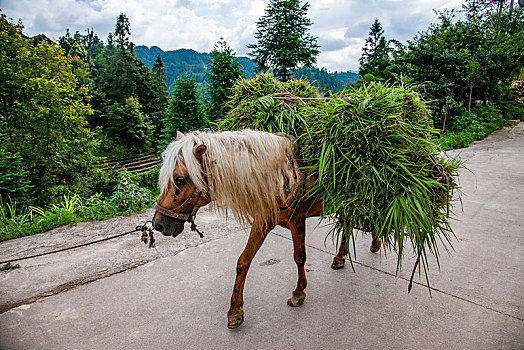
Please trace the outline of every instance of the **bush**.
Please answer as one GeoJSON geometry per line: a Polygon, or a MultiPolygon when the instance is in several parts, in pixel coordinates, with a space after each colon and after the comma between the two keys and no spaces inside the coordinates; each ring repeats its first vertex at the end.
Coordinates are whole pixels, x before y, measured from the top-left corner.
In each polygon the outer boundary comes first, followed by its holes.
{"type": "Polygon", "coordinates": [[[29,173],[23,167],[23,161],[17,152],[13,154],[2,147],[0,147],[0,198],[12,198],[20,203],[27,202],[28,191],[31,189],[31,183],[28,176],[29,173]]]}
{"type": "Polygon", "coordinates": [[[500,105],[499,107],[505,120],[519,120],[523,121],[524,119],[524,105],[523,103],[513,102],[515,103],[511,103],[500,105]]]}
{"type": "Polygon", "coordinates": [[[148,189],[154,192],[158,191],[158,179],[159,171],[160,167],[156,167],[145,172],[134,174],[132,176],[132,180],[140,187],[148,189]]]}
{"type": "Polygon", "coordinates": [[[111,195],[118,183],[121,175],[121,171],[114,166],[110,166],[110,167],[102,169],[99,168],[95,170],[93,176],[87,179],[82,185],[82,187],[79,187],[77,192],[81,197],[87,198],[97,194],[107,197],[111,195]]]}
{"type": "Polygon", "coordinates": [[[471,112],[465,111],[458,117],[453,118],[452,126],[446,131],[442,137],[435,141],[445,150],[460,148],[466,147],[474,141],[483,139],[489,135],[507,124],[499,107],[490,105],[475,109],[471,112]]]}
{"type": "Polygon", "coordinates": [[[109,196],[105,196],[101,193],[97,193],[87,198],[83,199],[77,194],[68,193],[62,196],[60,201],[46,208],[24,206],[17,208],[17,203],[10,200],[4,202],[0,197],[0,241],[11,239],[43,232],[62,225],[77,222],[85,221],[100,220],[122,215],[128,215],[142,211],[153,204],[156,198],[151,190],[138,186],[132,179],[132,175],[126,171],[119,171],[117,180],[112,192],[109,196]]]}
{"type": "Polygon", "coordinates": [[[149,189],[139,187],[139,186],[131,180],[131,173],[124,171],[121,173],[119,182],[116,187],[114,192],[108,200],[113,207],[115,213],[124,214],[130,214],[144,209],[155,200],[152,193],[149,189]]]}

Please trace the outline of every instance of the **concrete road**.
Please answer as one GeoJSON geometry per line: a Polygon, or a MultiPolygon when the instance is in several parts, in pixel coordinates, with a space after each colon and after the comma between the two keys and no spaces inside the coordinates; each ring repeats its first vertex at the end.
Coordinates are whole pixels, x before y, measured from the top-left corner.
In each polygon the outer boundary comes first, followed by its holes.
{"type": "MultiPolygon", "coordinates": [[[[289,233],[277,228],[268,238],[254,261],[246,282],[245,299],[245,324],[233,331],[226,329],[226,315],[234,279],[236,260],[248,237],[238,225],[208,213],[200,214],[201,226],[209,237],[203,242],[189,233],[175,239],[157,235],[157,250],[147,250],[135,236],[117,242],[109,241],[98,248],[81,249],[20,263],[23,268],[0,273],[0,298],[7,312],[0,314],[0,349],[338,349],[524,349],[524,228],[522,216],[524,192],[524,123],[513,128],[502,130],[466,149],[458,150],[470,171],[464,171],[460,180],[463,190],[463,209],[456,207],[457,219],[453,224],[457,237],[453,242],[454,250],[449,254],[442,252],[439,270],[435,263],[429,274],[433,290],[430,296],[422,278],[418,279],[410,295],[405,292],[415,257],[407,253],[401,274],[395,277],[396,257],[394,253],[369,253],[369,237],[358,239],[355,269],[331,270],[330,264],[336,248],[325,238],[328,228],[313,219],[308,220],[307,300],[301,308],[290,308],[285,304],[296,284],[296,272],[289,233]],[[66,288],[54,288],[64,280],[75,280],[66,288]],[[141,261],[125,268],[126,261],[141,261]],[[85,274],[99,277],[79,280],[85,274]],[[118,249],[136,252],[139,256],[122,252],[118,249]],[[75,273],[66,273],[68,267],[74,266],[75,273]],[[85,271],[77,266],[90,265],[85,271]]],[[[0,259],[16,251],[15,243],[0,244],[0,259]]],[[[37,244],[29,238],[18,241],[26,245],[37,244]]],[[[78,230],[81,226],[61,230],[71,230],[78,230]]],[[[50,233],[45,239],[54,240],[50,233]]]]}

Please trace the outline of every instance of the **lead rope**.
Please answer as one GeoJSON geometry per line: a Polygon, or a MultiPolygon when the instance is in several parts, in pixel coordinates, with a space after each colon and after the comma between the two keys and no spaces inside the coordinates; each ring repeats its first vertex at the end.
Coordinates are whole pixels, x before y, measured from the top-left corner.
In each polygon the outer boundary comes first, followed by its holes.
{"type": "Polygon", "coordinates": [[[148,228],[147,225],[148,223],[152,223],[152,221],[146,221],[142,226],[138,226],[137,225],[136,230],[140,230],[142,232],[141,241],[148,245],[149,248],[155,248],[155,239],[153,233],[153,228],[148,228]]]}
{"type": "MultiPolygon", "coordinates": [[[[142,233],[141,237],[141,241],[148,245],[149,248],[155,248],[155,240],[153,232],[153,228],[148,228],[147,225],[148,223],[152,223],[152,221],[146,221],[142,226],[138,226],[136,227],[136,231],[141,231],[142,233]]],[[[189,215],[188,222],[190,222],[192,231],[196,231],[200,237],[200,238],[204,238],[204,236],[197,228],[197,226],[194,221],[195,217],[194,215],[189,215]]]]}
{"type": "Polygon", "coordinates": [[[194,221],[195,217],[194,215],[189,215],[188,222],[192,223],[190,227],[192,231],[196,231],[200,237],[200,238],[204,238],[204,236],[197,228],[197,226],[194,221]]]}

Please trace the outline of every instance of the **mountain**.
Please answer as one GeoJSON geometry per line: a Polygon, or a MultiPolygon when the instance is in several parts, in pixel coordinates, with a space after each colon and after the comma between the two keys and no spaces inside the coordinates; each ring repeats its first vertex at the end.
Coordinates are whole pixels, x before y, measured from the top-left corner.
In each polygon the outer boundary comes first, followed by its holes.
{"type": "MultiPolygon", "coordinates": [[[[191,74],[199,86],[203,87],[206,81],[205,70],[210,57],[209,53],[200,53],[191,49],[181,49],[170,51],[164,51],[156,46],[149,47],[140,45],[133,48],[136,54],[144,63],[147,67],[152,67],[158,55],[160,55],[164,63],[168,89],[172,90],[177,78],[185,71],[191,74]]],[[[324,68],[307,68],[305,67],[300,69],[295,73],[295,77],[310,80],[322,91],[328,90],[335,91],[339,90],[348,84],[360,80],[359,73],[351,71],[330,73],[324,68]]],[[[249,57],[237,57],[244,69],[246,77],[249,78],[253,76],[256,65],[249,57]]]]}

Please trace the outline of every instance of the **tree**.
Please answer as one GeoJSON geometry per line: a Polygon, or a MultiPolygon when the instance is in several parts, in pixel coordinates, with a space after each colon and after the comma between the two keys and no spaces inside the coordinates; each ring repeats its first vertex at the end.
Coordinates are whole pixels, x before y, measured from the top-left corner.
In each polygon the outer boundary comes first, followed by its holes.
{"type": "MultiPolygon", "coordinates": [[[[467,20],[455,20],[453,12],[438,12],[440,23],[432,24],[427,30],[420,33],[410,42],[403,63],[410,67],[410,75],[418,83],[423,83],[422,94],[430,103],[437,126],[444,126],[444,117],[447,113],[458,115],[465,109],[470,109],[472,100],[482,100],[497,104],[506,102],[511,98],[509,91],[512,81],[524,65],[524,17],[521,9],[515,9],[511,19],[500,12],[488,12],[478,17],[468,12],[467,20]],[[498,26],[496,16],[502,16],[498,26]]],[[[478,7],[472,7],[475,11],[479,11],[478,7]]]]}
{"type": "Polygon", "coordinates": [[[117,18],[114,34],[115,40],[119,49],[124,50],[129,48],[130,42],[128,36],[131,34],[130,29],[130,23],[125,13],[121,13],[117,18]]]}
{"type": "Polygon", "coordinates": [[[43,42],[35,46],[31,40],[27,40],[22,37],[22,25],[9,23],[3,14],[0,14],[0,104],[1,108],[0,121],[2,128],[0,139],[5,156],[14,155],[22,159],[23,170],[27,171],[33,190],[32,194],[33,198],[47,199],[55,194],[58,186],[77,182],[92,171],[96,160],[94,156],[96,142],[84,118],[92,112],[91,108],[86,104],[87,86],[79,86],[70,60],[63,55],[63,50],[55,45],[43,42]]]}
{"type": "Polygon", "coordinates": [[[24,169],[24,161],[18,153],[12,153],[8,151],[0,144],[0,202],[4,202],[8,198],[16,202],[22,202],[26,201],[28,197],[27,195],[32,186],[29,177],[29,172],[24,169]]]}
{"type": "Polygon", "coordinates": [[[363,53],[359,60],[360,64],[359,73],[362,78],[366,78],[366,75],[370,75],[375,78],[384,79],[390,79],[394,76],[393,73],[399,73],[402,71],[401,67],[395,64],[394,60],[400,56],[404,50],[403,45],[397,40],[386,40],[382,27],[378,19],[375,19],[370,29],[369,36],[366,40],[366,44],[362,49],[363,53]]]}
{"type": "Polygon", "coordinates": [[[148,116],[141,113],[141,107],[137,99],[131,96],[125,100],[124,104],[114,103],[109,112],[107,132],[113,139],[118,140],[120,145],[129,150],[133,150],[138,153],[149,145],[153,128],[148,116]]]}
{"type": "Polygon", "coordinates": [[[308,33],[311,22],[307,15],[309,3],[301,5],[299,0],[270,0],[264,14],[257,23],[257,31],[254,37],[259,41],[255,44],[250,44],[246,47],[253,50],[247,55],[252,56],[257,65],[257,71],[261,72],[273,69],[275,76],[285,81],[292,76],[293,71],[302,66],[312,66],[316,61],[316,57],[319,53],[317,38],[308,33]]]}
{"type": "Polygon", "coordinates": [[[159,53],[154,64],[153,63],[152,71],[159,81],[161,81],[165,83],[166,79],[165,74],[165,69],[163,61],[159,53]]]}
{"type": "Polygon", "coordinates": [[[91,103],[94,110],[93,116],[88,119],[92,127],[102,127],[108,142],[103,142],[104,151],[109,153],[117,151],[126,153],[150,151],[162,134],[162,123],[168,103],[168,93],[165,78],[162,59],[157,56],[157,61],[153,69],[149,70],[131,49],[133,45],[126,37],[129,30],[129,21],[122,13],[117,20],[114,33],[108,39],[108,43],[92,62],[91,76],[93,80],[90,92],[92,96],[91,103]],[[141,117],[134,112],[134,117],[120,119],[122,108],[128,104],[131,97],[137,101],[141,117]],[[135,140],[132,148],[120,135],[125,135],[131,129],[146,130],[145,125],[152,127],[152,132],[138,132],[131,139],[135,140]],[[147,139],[139,140],[135,137],[146,137],[147,139]],[[112,45],[114,36],[117,46],[112,45]],[[119,132],[116,128],[122,128],[119,132]],[[121,146],[125,144],[127,149],[121,146]]]}
{"type": "Polygon", "coordinates": [[[195,80],[185,73],[177,79],[173,91],[168,110],[168,115],[164,120],[163,139],[167,144],[176,138],[176,131],[184,132],[200,128],[204,126],[204,122],[198,101],[199,97],[195,80]]]}
{"type": "Polygon", "coordinates": [[[222,118],[225,114],[224,109],[224,105],[228,98],[231,94],[231,90],[235,82],[242,77],[243,70],[242,66],[236,57],[234,52],[222,37],[215,46],[213,50],[210,54],[210,60],[207,68],[206,75],[209,82],[207,89],[209,100],[207,107],[207,114],[210,121],[222,118]]]}

